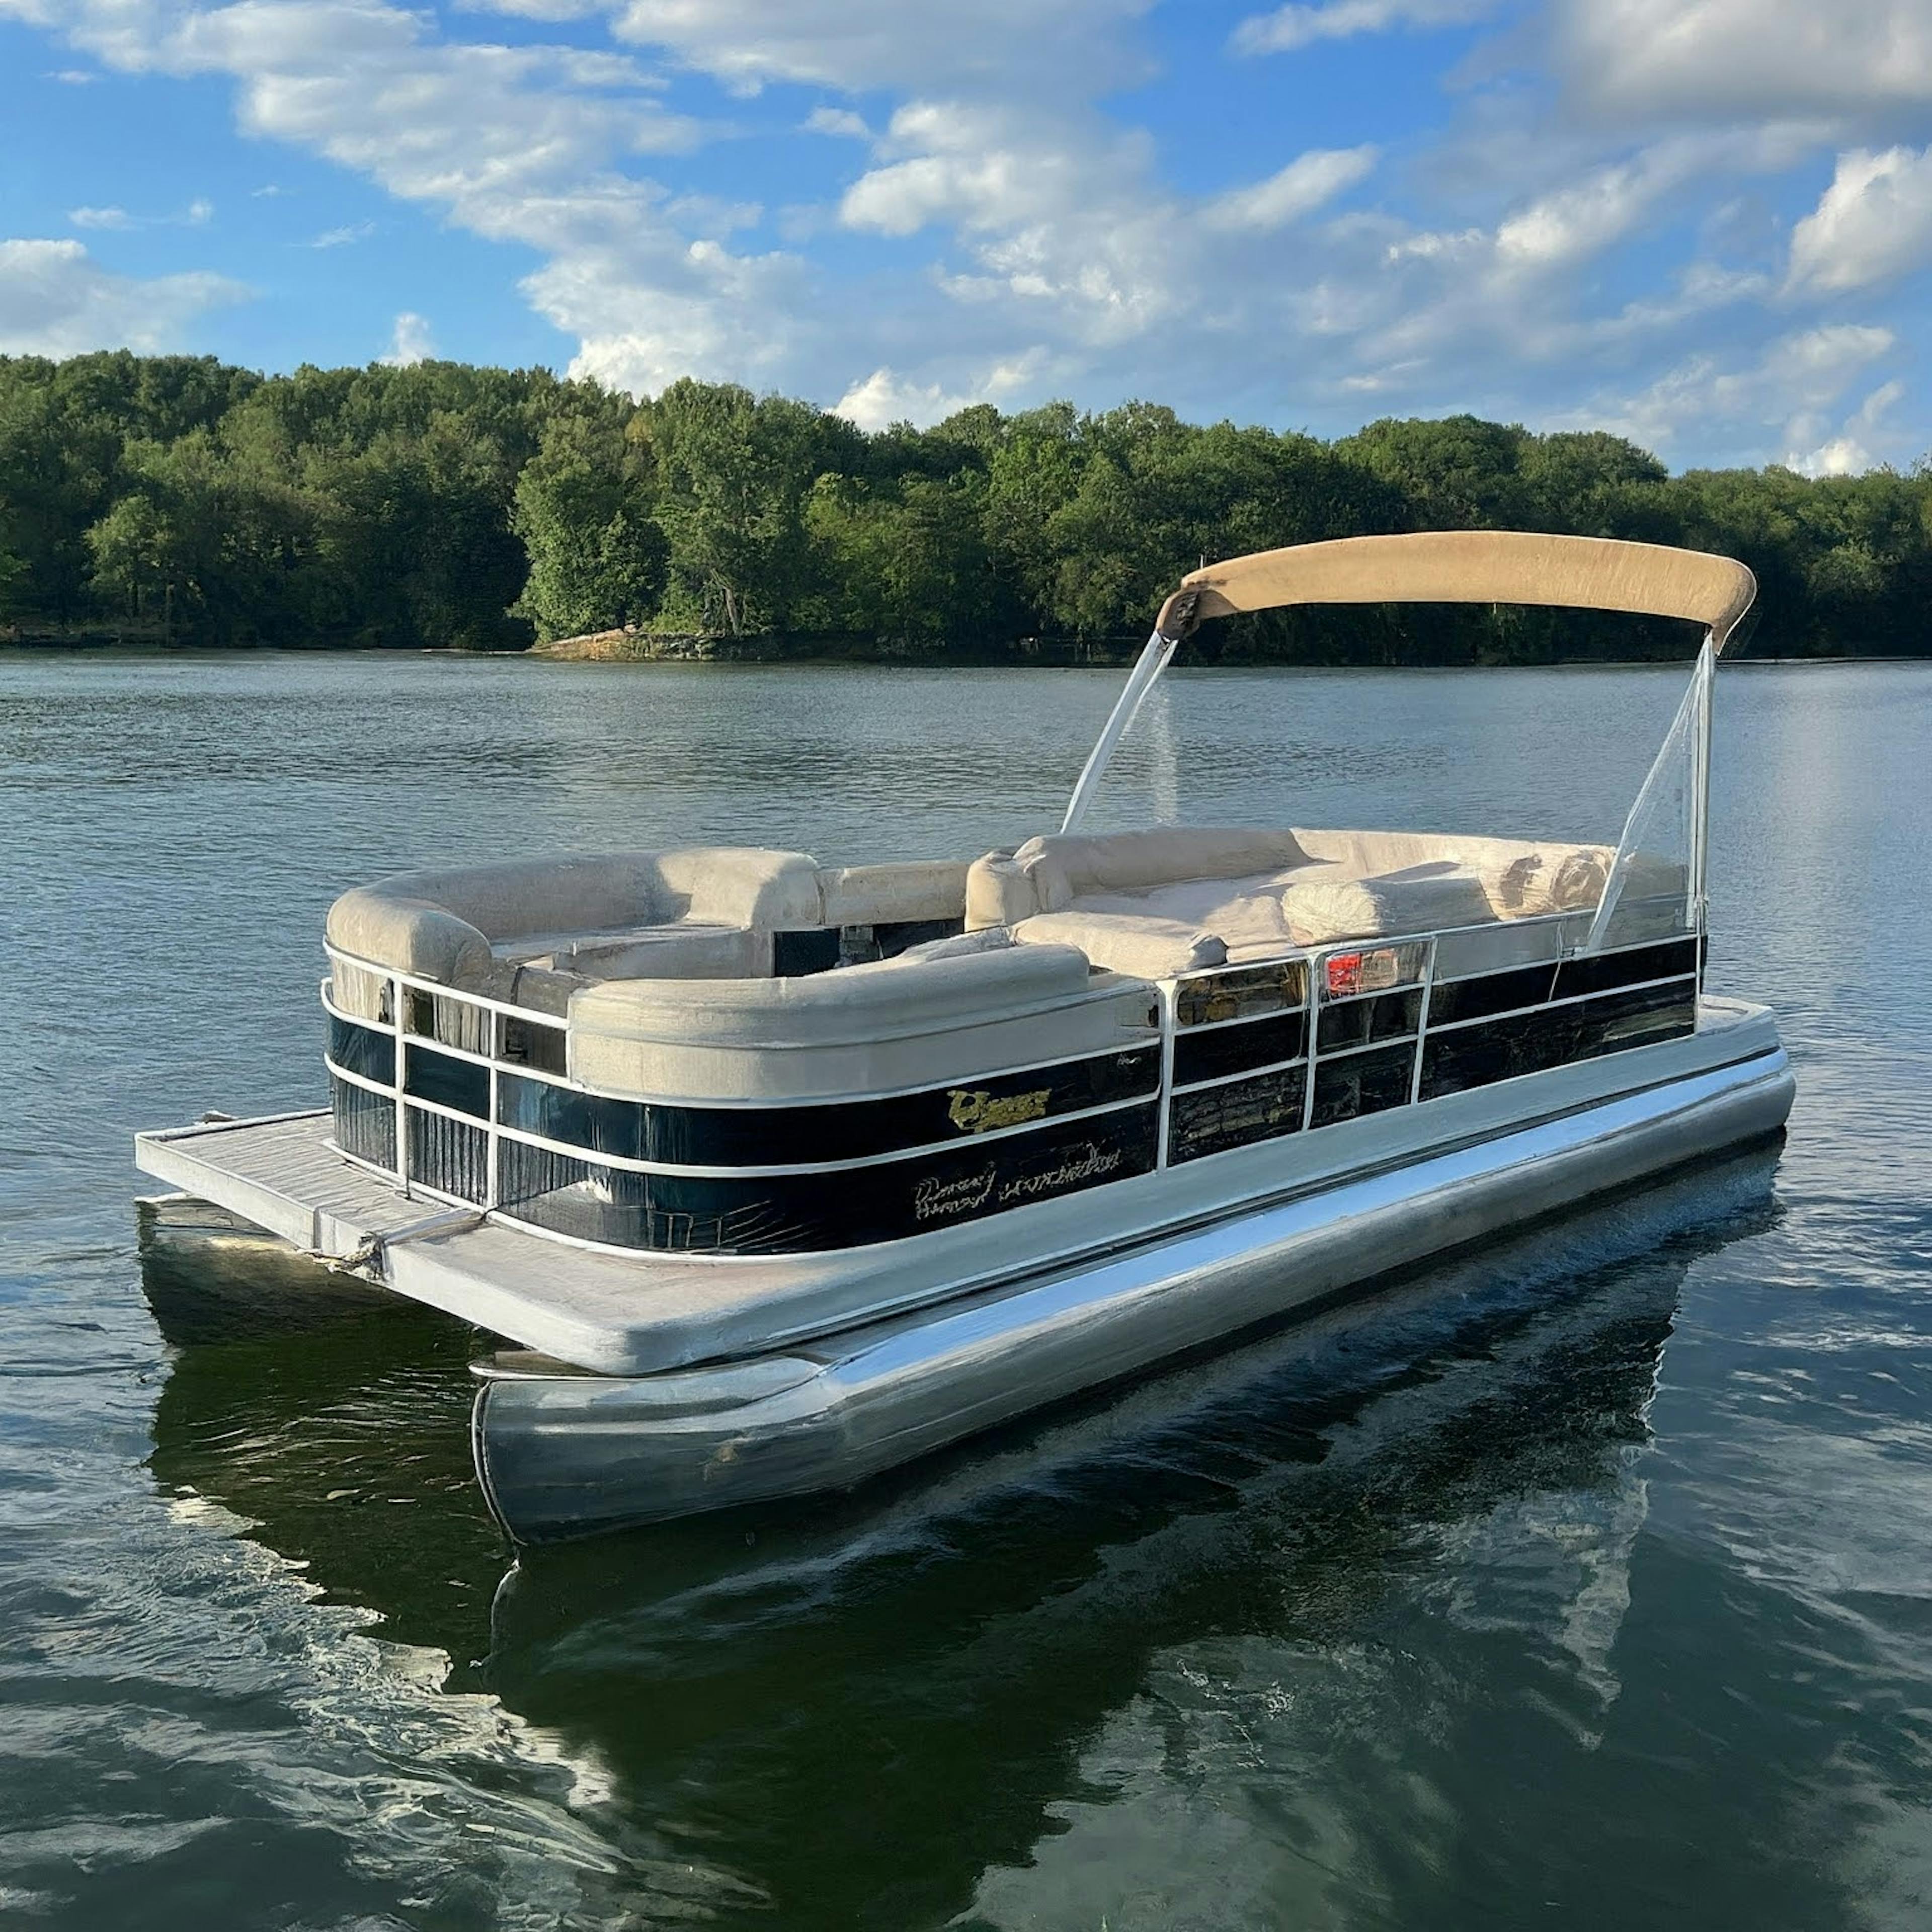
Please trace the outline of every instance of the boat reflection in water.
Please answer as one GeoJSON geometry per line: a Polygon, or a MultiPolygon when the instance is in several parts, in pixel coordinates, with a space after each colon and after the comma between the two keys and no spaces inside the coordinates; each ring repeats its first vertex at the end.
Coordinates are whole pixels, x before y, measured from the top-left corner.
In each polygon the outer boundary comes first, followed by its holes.
{"type": "MultiPolygon", "coordinates": [[[[179,1352],[156,1413],[155,1477],[224,1504],[328,1593],[380,1610],[388,1636],[448,1654],[451,1688],[487,1691],[604,1768],[614,1841],[639,1820],[774,1907],[787,1926],[926,1923],[992,1906],[1001,1876],[1031,1865],[1070,1808],[1106,1800],[1088,1762],[1148,1701],[1150,1682],[1196,1686],[1206,1705],[1160,1718],[1154,1756],[1182,1750],[1188,1727],[1226,1719],[1190,1657],[1220,1656],[1228,1694],[1301,1698],[1321,1725],[1310,1671],[1343,1696],[1356,1658],[1476,1646],[1586,1749],[1619,1694],[1615,1649],[1646,1508],[1647,1415],[1685,1274],[1696,1261],[1771,1225],[1775,1145],[1763,1146],[1432,1267],[1343,1307],[916,1464],[844,1496],[689,1519],[590,1542],[524,1552],[508,1571],[463,1453],[470,1332],[404,1306],[370,1311],[307,1336],[200,1341],[179,1352]]],[[[1428,1904],[1418,1831],[1397,1739],[1353,1767],[1256,1756],[1255,1776],[1280,1778],[1284,1808],[1325,1804],[1396,1920],[1428,1904]]],[[[178,1330],[182,1281],[151,1270],[178,1330]]],[[[1423,1667],[1406,1696],[1444,1695],[1423,1667]]]]}

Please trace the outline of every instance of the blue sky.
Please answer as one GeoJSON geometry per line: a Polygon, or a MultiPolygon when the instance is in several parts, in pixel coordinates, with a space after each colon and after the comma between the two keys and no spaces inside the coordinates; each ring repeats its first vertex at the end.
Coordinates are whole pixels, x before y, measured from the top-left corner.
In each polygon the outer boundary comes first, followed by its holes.
{"type": "Polygon", "coordinates": [[[106,345],[207,352],[265,369],[433,355],[573,368],[644,394],[686,373],[805,396],[866,424],[933,420],[965,402],[1167,400],[1185,412],[1340,434],[1375,416],[1472,410],[1543,429],[1605,425],[1636,437],[1673,465],[1786,461],[1815,473],[1914,461],[1932,446],[1923,321],[1932,286],[1932,0],[1318,0],[1278,7],[1230,0],[486,0],[411,10],[381,0],[0,0],[0,351],[61,354],[106,345]]]}

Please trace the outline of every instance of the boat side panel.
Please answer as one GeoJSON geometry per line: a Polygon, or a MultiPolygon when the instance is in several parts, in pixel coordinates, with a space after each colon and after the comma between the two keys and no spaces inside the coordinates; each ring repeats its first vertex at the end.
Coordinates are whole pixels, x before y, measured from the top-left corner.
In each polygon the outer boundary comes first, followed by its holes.
{"type": "MultiPolygon", "coordinates": [[[[543,1353],[602,1374],[632,1375],[802,1345],[857,1321],[920,1307],[1097,1252],[1113,1252],[1375,1170],[1396,1166],[1776,1051],[1777,1031],[1765,1009],[1707,998],[1693,1036],[1470,1089],[1422,1106],[1396,1108],[1312,1134],[1292,1131],[1104,1188],[1074,1192],[900,1241],[829,1254],[762,1258],[606,1252],[568,1246],[499,1222],[436,1232],[382,1250],[380,1268],[392,1288],[543,1353]]],[[[139,1137],[135,1157],[143,1171],[224,1206],[302,1247],[344,1258],[422,1219],[428,1206],[332,1151],[327,1115],[304,1114],[286,1120],[176,1129],[139,1137]]]]}

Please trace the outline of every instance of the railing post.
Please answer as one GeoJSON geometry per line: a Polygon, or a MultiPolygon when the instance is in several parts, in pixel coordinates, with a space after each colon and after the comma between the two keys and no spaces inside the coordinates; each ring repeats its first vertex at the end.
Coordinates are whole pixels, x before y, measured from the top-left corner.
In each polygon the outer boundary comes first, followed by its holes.
{"type": "Polygon", "coordinates": [[[405,1021],[405,989],[400,976],[390,977],[392,1021],[395,1029],[394,1082],[396,1174],[405,1198],[410,1196],[406,1108],[405,1101],[406,1035],[405,1021]]]}

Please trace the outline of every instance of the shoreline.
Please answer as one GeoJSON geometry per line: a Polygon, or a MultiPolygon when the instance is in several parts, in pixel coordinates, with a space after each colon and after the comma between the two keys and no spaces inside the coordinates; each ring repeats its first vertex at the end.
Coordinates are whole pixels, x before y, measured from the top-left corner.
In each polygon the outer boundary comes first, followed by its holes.
{"type": "MultiPolygon", "coordinates": [[[[471,651],[446,647],[260,644],[231,645],[132,638],[0,638],[0,662],[84,657],[106,659],[398,658],[440,658],[472,662],[527,662],[648,670],[682,667],[727,671],[743,668],[1122,671],[1132,664],[1138,650],[1108,653],[1044,649],[1036,652],[882,651],[734,649],[728,652],[578,652],[538,646],[512,651],[471,651]]],[[[1674,668],[1689,662],[1694,653],[1687,650],[1681,657],[1561,657],[1533,660],[1420,659],[1396,664],[1340,658],[1295,659],[1236,658],[1173,667],[1179,673],[1254,671],[1384,673],[1674,668]]],[[[1839,652],[1778,656],[1744,655],[1724,658],[1722,668],[1907,664],[1932,662],[1932,649],[1910,653],[1839,652]]]]}

